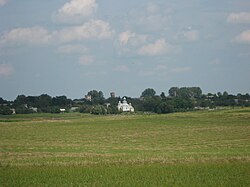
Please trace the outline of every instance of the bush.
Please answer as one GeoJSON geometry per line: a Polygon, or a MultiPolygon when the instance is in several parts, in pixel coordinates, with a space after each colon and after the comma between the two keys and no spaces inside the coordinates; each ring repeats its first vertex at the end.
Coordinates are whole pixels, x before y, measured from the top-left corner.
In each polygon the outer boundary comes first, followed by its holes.
{"type": "Polygon", "coordinates": [[[7,106],[1,106],[0,109],[0,114],[5,115],[11,115],[13,113],[11,109],[7,106]]]}
{"type": "Polygon", "coordinates": [[[23,105],[21,105],[15,108],[16,112],[16,114],[27,114],[34,113],[34,111],[28,108],[23,105]]]}
{"type": "Polygon", "coordinates": [[[84,105],[80,107],[79,110],[80,113],[91,113],[92,107],[89,105],[84,105]]]}
{"type": "Polygon", "coordinates": [[[107,111],[105,107],[101,105],[97,105],[93,107],[91,111],[91,114],[99,115],[103,115],[107,113],[107,111]]]}

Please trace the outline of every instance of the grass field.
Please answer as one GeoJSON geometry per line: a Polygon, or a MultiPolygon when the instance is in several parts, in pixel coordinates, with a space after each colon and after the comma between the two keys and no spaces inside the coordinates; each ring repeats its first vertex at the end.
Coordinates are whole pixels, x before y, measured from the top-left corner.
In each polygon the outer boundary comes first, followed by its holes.
{"type": "Polygon", "coordinates": [[[0,116],[0,186],[238,186],[250,186],[250,108],[212,111],[202,111],[161,115],[130,115],[96,116],[76,113],[68,114],[41,114],[6,116],[0,116]]]}

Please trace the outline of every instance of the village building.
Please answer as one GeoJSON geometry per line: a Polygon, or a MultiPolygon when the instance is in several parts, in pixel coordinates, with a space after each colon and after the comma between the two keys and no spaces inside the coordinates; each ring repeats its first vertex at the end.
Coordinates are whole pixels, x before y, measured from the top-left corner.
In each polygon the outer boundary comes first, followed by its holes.
{"type": "Polygon", "coordinates": [[[111,92],[110,95],[111,98],[115,98],[115,92],[111,92]]]}
{"type": "Polygon", "coordinates": [[[126,98],[127,97],[123,97],[122,103],[121,101],[118,102],[118,106],[117,106],[119,111],[126,112],[134,112],[134,108],[130,102],[128,105],[126,98]]]}

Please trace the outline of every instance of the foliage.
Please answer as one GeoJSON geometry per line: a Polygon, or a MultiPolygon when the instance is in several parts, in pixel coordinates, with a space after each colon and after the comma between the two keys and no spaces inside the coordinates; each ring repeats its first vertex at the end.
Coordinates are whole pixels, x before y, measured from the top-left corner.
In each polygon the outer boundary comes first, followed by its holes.
{"type": "MultiPolygon", "coordinates": [[[[159,113],[168,113],[184,111],[190,111],[196,109],[212,109],[218,107],[229,107],[227,106],[235,107],[239,106],[246,107],[250,106],[250,94],[242,94],[232,95],[225,91],[223,93],[219,92],[216,94],[210,93],[206,94],[202,94],[202,91],[200,87],[172,87],[168,91],[169,95],[167,95],[163,92],[158,96],[153,88],[148,88],[143,91],[140,98],[133,98],[126,96],[128,102],[132,104],[136,111],[159,113]]],[[[73,101],[65,96],[60,96],[52,97],[46,94],[43,94],[39,96],[32,96],[18,95],[14,102],[4,100],[3,98],[0,98],[0,106],[7,106],[15,109],[20,113],[30,113],[36,111],[46,113],[58,113],[61,107],[69,111],[71,107],[78,107],[80,113],[114,114],[118,114],[117,107],[118,101],[122,99],[119,97],[112,97],[105,99],[102,91],[92,90],[87,93],[91,99],[76,99],[73,101]],[[32,108],[37,108],[37,110],[32,110],[32,108]]]]}
{"type": "Polygon", "coordinates": [[[79,112],[82,113],[91,113],[92,107],[93,106],[87,105],[83,105],[79,108],[79,112]]]}
{"type": "Polygon", "coordinates": [[[16,107],[15,110],[16,114],[29,114],[34,113],[34,111],[30,109],[25,105],[20,105],[16,107]]]}
{"type": "Polygon", "coordinates": [[[105,107],[101,105],[97,105],[93,107],[91,111],[91,114],[99,115],[103,115],[107,113],[107,111],[105,107]]]}
{"type": "Polygon", "coordinates": [[[13,113],[11,109],[9,108],[11,107],[5,106],[0,106],[0,114],[3,115],[11,115],[13,113]]]}
{"type": "Polygon", "coordinates": [[[105,99],[102,91],[92,90],[93,91],[89,91],[88,94],[90,97],[91,95],[91,100],[92,104],[96,105],[97,104],[104,104],[104,101],[105,99]]]}
{"type": "Polygon", "coordinates": [[[154,89],[150,88],[145,89],[142,93],[141,96],[142,97],[151,97],[155,96],[156,93],[154,89]]]}

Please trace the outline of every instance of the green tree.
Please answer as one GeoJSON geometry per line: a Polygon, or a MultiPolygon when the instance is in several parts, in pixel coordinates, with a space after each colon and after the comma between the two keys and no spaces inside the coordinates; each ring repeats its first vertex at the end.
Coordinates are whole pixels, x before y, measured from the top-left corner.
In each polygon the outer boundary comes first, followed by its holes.
{"type": "Polygon", "coordinates": [[[57,97],[53,97],[52,100],[52,104],[53,106],[66,107],[68,106],[73,102],[65,96],[55,96],[57,97]]]}
{"type": "Polygon", "coordinates": [[[36,107],[43,108],[50,107],[52,104],[52,100],[51,96],[50,96],[46,94],[43,94],[38,97],[38,101],[37,105],[39,105],[36,107]]]}
{"type": "Polygon", "coordinates": [[[14,100],[14,104],[15,106],[19,106],[22,105],[27,104],[27,100],[25,95],[18,95],[16,99],[14,100]]]}
{"type": "Polygon", "coordinates": [[[87,105],[83,105],[79,108],[79,112],[82,113],[91,113],[92,107],[93,106],[87,105]]]}
{"type": "Polygon", "coordinates": [[[145,89],[142,93],[141,96],[142,97],[154,97],[156,93],[154,89],[150,88],[145,89]]]}
{"type": "Polygon", "coordinates": [[[177,97],[179,94],[179,88],[177,87],[171,87],[169,90],[169,96],[173,97],[177,97]]]}
{"type": "Polygon", "coordinates": [[[24,105],[20,105],[15,108],[16,114],[27,114],[34,113],[34,111],[28,108],[26,108],[28,107],[24,105]]]}
{"type": "Polygon", "coordinates": [[[99,104],[101,105],[102,103],[103,105],[105,100],[104,95],[102,91],[92,90],[93,91],[89,91],[88,94],[89,95],[91,96],[91,100],[92,104],[96,105],[99,104]]]}
{"type": "Polygon", "coordinates": [[[12,109],[11,111],[10,107],[6,106],[0,106],[0,114],[3,115],[11,115],[12,113],[12,109]]]}
{"type": "Polygon", "coordinates": [[[160,95],[161,98],[164,99],[166,98],[165,93],[163,91],[160,95]]]}
{"type": "Polygon", "coordinates": [[[91,113],[92,114],[99,115],[103,115],[107,113],[105,112],[107,112],[105,107],[101,105],[96,105],[92,108],[91,113]]]}

